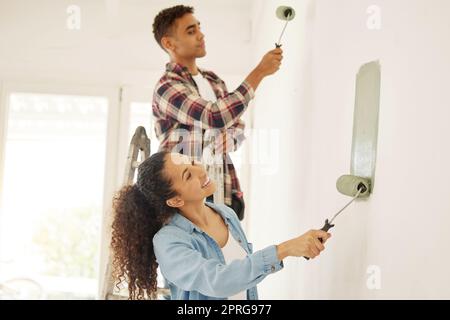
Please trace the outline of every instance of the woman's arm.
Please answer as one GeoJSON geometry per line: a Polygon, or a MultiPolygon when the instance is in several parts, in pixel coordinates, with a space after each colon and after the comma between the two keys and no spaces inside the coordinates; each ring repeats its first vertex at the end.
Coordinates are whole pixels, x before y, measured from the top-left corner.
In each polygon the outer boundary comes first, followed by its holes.
{"type": "Polygon", "coordinates": [[[240,260],[235,260],[228,264],[223,264],[216,259],[206,259],[188,243],[180,239],[169,239],[170,235],[162,235],[158,234],[153,239],[155,254],[162,273],[166,279],[173,283],[178,287],[187,291],[197,291],[205,295],[213,297],[223,298],[231,296],[241,291],[254,287],[268,275],[283,269],[283,262],[277,258],[277,253],[276,246],[273,245],[249,255],[245,258],[240,260]]]}

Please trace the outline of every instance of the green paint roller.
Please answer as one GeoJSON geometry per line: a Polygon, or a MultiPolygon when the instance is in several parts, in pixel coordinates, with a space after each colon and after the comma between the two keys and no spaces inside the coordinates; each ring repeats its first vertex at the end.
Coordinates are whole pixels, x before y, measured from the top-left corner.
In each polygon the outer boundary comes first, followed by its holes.
{"type": "MultiPolygon", "coordinates": [[[[370,187],[371,187],[370,179],[360,177],[351,175],[343,175],[337,180],[336,185],[338,191],[343,194],[354,198],[349,202],[340,210],[333,216],[331,220],[326,219],[324,225],[320,230],[327,232],[331,228],[335,226],[332,223],[337,216],[354,201],[357,197],[368,197],[371,191],[370,187]]],[[[319,238],[319,242],[323,242],[322,238],[319,238]]],[[[303,258],[309,260],[308,256],[303,258]]]]}
{"type": "Polygon", "coordinates": [[[281,6],[277,8],[276,12],[276,16],[281,20],[286,21],[286,22],[283,29],[279,39],[277,43],[275,44],[277,49],[278,48],[282,46],[280,43],[282,37],[289,21],[293,20],[295,16],[295,10],[291,7],[285,6],[281,6]]]}
{"type": "Polygon", "coordinates": [[[343,194],[353,197],[360,191],[359,197],[368,197],[370,192],[370,179],[356,176],[352,175],[343,175],[337,180],[336,185],[338,191],[343,194]]]}

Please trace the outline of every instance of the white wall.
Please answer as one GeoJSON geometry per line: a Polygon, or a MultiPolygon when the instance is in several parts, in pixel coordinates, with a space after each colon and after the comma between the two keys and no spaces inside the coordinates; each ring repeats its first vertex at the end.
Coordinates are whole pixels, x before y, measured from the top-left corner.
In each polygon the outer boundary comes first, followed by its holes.
{"type": "MultiPolygon", "coordinates": [[[[154,86],[154,74],[161,75],[168,57],[155,42],[152,31],[153,19],[160,10],[181,3],[173,0],[80,0],[76,1],[62,0],[0,0],[0,80],[27,80],[55,82],[118,84],[154,86]],[[81,30],[70,30],[67,26],[67,20],[72,15],[67,12],[67,8],[74,4],[80,7],[81,30]]],[[[227,1],[215,0],[208,1],[188,0],[182,4],[194,6],[196,16],[202,24],[208,55],[199,61],[200,66],[213,69],[224,77],[243,76],[249,71],[251,22],[249,13],[253,0],[243,1],[231,0],[227,1]]]]}
{"type": "MultiPolygon", "coordinates": [[[[357,0],[311,0],[307,1],[284,1],[296,9],[298,17],[288,26],[283,42],[285,58],[280,72],[265,81],[258,91],[255,103],[254,127],[278,129],[280,134],[278,173],[273,175],[262,175],[260,166],[253,166],[251,218],[249,222],[250,236],[257,249],[299,235],[312,228],[321,229],[325,218],[330,217],[350,199],[336,191],[335,182],[340,175],[349,173],[353,119],[355,76],[360,65],[379,58],[381,66],[381,94],[375,191],[368,200],[356,202],[337,218],[335,228],[331,230],[333,237],[320,257],[308,262],[302,259],[288,258],[285,262],[285,270],[267,278],[259,287],[260,298],[321,299],[335,299],[450,298],[450,258],[448,253],[450,216],[450,205],[448,201],[450,170],[450,151],[448,147],[450,108],[450,61],[450,26],[448,22],[449,2],[445,0],[379,0],[375,1],[357,0]],[[381,7],[381,30],[370,30],[365,26],[369,15],[365,12],[371,4],[381,7]],[[381,290],[369,290],[366,284],[368,277],[367,268],[372,265],[379,266],[381,271],[381,290]]],[[[255,57],[272,48],[282,28],[282,22],[276,19],[274,13],[279,1],[261,1],[257,10],[258,18],[255,57]]]]}

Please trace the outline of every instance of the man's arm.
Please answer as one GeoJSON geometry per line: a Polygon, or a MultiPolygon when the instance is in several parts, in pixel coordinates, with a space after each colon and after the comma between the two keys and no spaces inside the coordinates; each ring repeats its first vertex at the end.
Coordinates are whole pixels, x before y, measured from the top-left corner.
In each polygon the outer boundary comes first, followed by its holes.
{"type": "Polygon", "coordinates": [[[228,94],[214,102],[205,100],[197,94],[190,91],[182,80],[173,80],[161,83],[156,89],[154,99],[160,111],[165,115],[172,118],[178,122],[186,125],[195,126],[199,126],[203,129],[226,129],[232,126],[241,116],[248,106],[249,103],[254,96],[254,89],[245,81],[234,91],[228,94]]]}
{"type": "Polygon", "coordinates": [[[186,86],[183,80],[176,80],[166,81],[159,84],[155,91],[154,101],[158,107],[160,112],[166,116],[170,117],[182,124],[194,126],[199,126],[203,129],[226,129],[232,126],[242,115],[248,106],[250,100],[254,98],[254,92],[264,77],[274,73],[279,69],[282,58],[282,50],[279,48],[270,51],[266,54],[258,65],[247,77],[244,81],[237,89],[214,102],[205,100],[197,94],[190,91],[186,86]]]}
{"type": "Polygon", "coordinates": [[[268,53],[264,55],[261,61],[255,69],[247,76],[246,80],[252,87],[255,92],[263,78],[274,73],[279,70],[281,63],[283,58],[282,53],[283,52],[281,48],[277,48],[268,52],[268,53]]]}
{"type": "Polygon", "coordinates": [[[264,77],[262,73],[259,69],[255,68],[247,77],[245,80],[247,81],[252,88],[256,91],[257,88],[264,77]]]}

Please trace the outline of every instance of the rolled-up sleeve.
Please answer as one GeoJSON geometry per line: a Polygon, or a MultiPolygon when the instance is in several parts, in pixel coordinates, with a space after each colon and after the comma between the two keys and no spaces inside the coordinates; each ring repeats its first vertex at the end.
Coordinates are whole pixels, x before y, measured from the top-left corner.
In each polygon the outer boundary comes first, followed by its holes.
{"type": "Polygon", "coordinates": [[[247,289],[254,287],[268,275],[277,272],[283,268],[283,262],[278,260],[275,244],[266,248],[255,252],[240,260],[235,260],[228,264],[224,264],[216,259],[205,259],[188,241],[181,239],[176,239],[172,236],[167,234],[157,234],[153,239],[155,254],[162,273],[166,279],[183,290],[190,291],[197,291],[205,295],[213,297],[222,298],[228,297],[247,289]]]}
{"type": "Polygon", "coordinates": [[[184,82],[180,80],[178,81],[173,80],[160,83],[155,90],[155,95],[154,99],[157,103],[160,112],[182,124],[194,126],[201,126],[202,129],[214,128],[221,129],[226,129],[230,127],[240,118],[247,108],[249,103],[254,97],[254,89],[245,81],[234,91],[213,102],[204,99],[199,95],[189,90],[184,82]]]}

